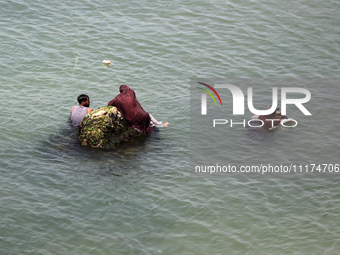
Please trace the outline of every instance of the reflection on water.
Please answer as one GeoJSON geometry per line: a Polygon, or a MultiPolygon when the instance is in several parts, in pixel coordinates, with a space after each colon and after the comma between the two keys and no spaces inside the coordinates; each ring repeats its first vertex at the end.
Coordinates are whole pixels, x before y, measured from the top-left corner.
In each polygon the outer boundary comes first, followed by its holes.
{"type": "Polygon", "coordinates": [[[266,143],[270,141],[272,139],[276,132],[279,132],[280,127],[272,130],[266,130],[266,129],[262,127],[258,128],[252,127],[246,127],[247,131],[246,134],[251,143],[262,143],[260,142],[266,143]]]}
{"type": "Polygon", "coordinates": [[[109,159],[111,160],[116,159],[129,161],[129,159],[138,157],[150,151],[161,149],[162,145],[162,136],[161,131],[157,128],[154,129],[149,136],[144,136],[139,139],[122,143],[119,147],[109,150],[90,148],[81,146],[81,145],[78,139],[78,129],[74,127],[68,122],[55,133],[49,136],[46,140],[42,141],[40,146],[37,149],[37,153],[44,157],[53,159],[54,158],[60,158],[71,159],[75,157],[81,160],[96,160],[101,161],[109,159]]]}

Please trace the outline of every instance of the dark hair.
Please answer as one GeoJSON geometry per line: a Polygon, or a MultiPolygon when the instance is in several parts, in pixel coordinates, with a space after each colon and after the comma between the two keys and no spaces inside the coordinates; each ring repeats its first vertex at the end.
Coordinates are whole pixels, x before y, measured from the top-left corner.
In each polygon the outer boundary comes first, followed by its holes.
{"type": "Polygon", "coordinates": [[[80,104],[85,101],[90,97],[86,96],[88,95],[82,94],[80,95],[79,95],[77,99],[79,104],[80,104]]]}

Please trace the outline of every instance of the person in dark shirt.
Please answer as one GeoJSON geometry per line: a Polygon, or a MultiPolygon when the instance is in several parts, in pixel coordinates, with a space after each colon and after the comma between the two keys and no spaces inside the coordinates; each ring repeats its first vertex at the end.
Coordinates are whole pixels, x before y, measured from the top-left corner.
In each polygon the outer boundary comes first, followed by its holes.
{"type": "MultiPolygon", "coordinates": [[[[280,125],[282,119],[287,119],[287,117],[283,115],[281,115],[281,112],[279,107],[278,106],[275,110],[275,111],[268,115],[260,115],[259,118],[261,120],[264,122],[264,128],[270,130],[280,125]]],[[[267,109],[268,109],[272,106],[270,105],[267,109]]]]}

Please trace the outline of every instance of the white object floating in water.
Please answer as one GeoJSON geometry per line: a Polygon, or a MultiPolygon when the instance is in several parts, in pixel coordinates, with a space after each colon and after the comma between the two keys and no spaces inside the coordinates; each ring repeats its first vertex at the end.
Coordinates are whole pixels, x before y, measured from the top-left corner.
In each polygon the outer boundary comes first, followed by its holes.
{"type": "Polygon", "coordinates": [[[113,62],[110,60],[103,60],[103,64],[111,64],[113,62]]]}

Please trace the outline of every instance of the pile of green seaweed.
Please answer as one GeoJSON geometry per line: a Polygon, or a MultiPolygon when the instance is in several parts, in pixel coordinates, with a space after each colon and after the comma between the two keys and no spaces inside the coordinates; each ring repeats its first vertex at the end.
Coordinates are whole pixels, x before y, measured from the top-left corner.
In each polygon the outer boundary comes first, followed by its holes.
{"type": "Polygon", "coordinates": [[[110,106],[106,106],[97,109],[93,111],[89,114],[85,116],[79,128],[79,140],[82,146],[94,148],[107,149],[113,149],[121,146],[124,142],[137,140],[144,135],[139,131],[133,128],[129,128],[127,122],[121,114],[116,107],[110,106]]]}

